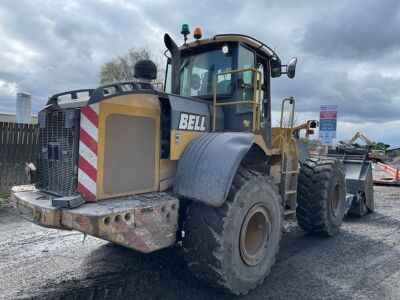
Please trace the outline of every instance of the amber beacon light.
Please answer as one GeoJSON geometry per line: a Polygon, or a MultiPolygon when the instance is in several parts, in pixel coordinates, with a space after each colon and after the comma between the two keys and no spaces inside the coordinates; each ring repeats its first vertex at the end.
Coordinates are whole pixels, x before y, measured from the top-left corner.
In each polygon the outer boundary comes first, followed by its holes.
{"type": "Polygon", "coordinates": [[[202,36],[202,32],[200,27],[196,27],[193,32],[193,35],[196,40],[200,39],[202,36]]]}

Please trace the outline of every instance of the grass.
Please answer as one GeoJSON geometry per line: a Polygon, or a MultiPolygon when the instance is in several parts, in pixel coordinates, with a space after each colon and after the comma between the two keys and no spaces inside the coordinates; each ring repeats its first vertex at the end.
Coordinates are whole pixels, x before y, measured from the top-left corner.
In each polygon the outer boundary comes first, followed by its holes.
{"type": "Polygon", "coordinates": [[[0,207],[7,206],[11,205],[11,200],[10,193],[2,192],[0,192],[0,207]]]}

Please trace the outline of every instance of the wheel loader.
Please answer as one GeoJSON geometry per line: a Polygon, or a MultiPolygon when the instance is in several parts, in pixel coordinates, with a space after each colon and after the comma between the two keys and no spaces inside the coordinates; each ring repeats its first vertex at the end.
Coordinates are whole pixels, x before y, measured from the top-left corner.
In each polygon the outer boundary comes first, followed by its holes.
{"type": "Polygon", "coordinates": [[[361,215],[373,210],[371,163],[364,158],[334,157],[308,157],[299,145],[299,131],[304,130],[311,133],[317,122],[308,122],[303,126],[294,126],[295,100],[292,96],[282,100],[281,125],[275,128],[271,127],[272,80],[286,73],[289,78],[295,77],[297,57],[284,66],[276,52],[259,40],[243,34],[220,34],[203,40],[200,28],[194,29],[194,40],[188,43],[189,29],[185,24],[182,29],[184,43],[179,47],[167,33],[164,37],[167,60],[165,84],[155,83],[157,68],[150,60],[139,61],[134,68],[136,80],[131,82],[117,82],[94,89],[74,90],[53,95],[39,114],[37,161],[27,163],[26,172],[32,184],[12,187],[13,206],[23,217],[40,226],[65,230],[76,230],[143,253],[150,253],[180,242],[189,268],[197,277],[215,288],[234,294],[245,294],[260,284],[269,273],[278,251],[284,219],[296,218],[301,229],[311,234],[332,236],[337,234],[346,211],[361,215]],[[283,119],[290,119],[289,124],[283,124],[283,119]]]}

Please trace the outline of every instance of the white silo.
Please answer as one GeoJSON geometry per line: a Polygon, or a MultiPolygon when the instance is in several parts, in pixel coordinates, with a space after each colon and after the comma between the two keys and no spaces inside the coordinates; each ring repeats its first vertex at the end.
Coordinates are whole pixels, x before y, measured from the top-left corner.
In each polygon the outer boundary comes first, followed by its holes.
{"type": "Polygon", "coordinates": [[[22,93],[17,93],[17,97],[16,118],[16,122],[19,123],[31,123],[32,104],[31,101],[31,95],[32,94],[20,92],[22,93]]]}

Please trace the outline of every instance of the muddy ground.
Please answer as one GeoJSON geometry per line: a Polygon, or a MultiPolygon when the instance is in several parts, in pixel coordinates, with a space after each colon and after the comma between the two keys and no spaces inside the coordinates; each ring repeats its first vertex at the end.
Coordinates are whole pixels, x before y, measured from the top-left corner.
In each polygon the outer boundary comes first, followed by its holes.
{"type": "MultiPolygon", "coordinates": [[[[106,298],[133,299],[231,299],[228,295],[221,294],[197,281],[189,272],[182,257],[182,250],[178,246],[147,255],[139,254],[127,249],[88,236],[83,244],[83,234],[41,228],[23,220],[15,214],[11,207],[1,207],[0,212],[0,299],[23,298],[52,299],[56,298],[71,299],[102,299],[106,298]]],[[[281,250],[271,274],[260,287],[243,297],[234,297],[238,299],[319,299],[323,298],[368,299],[400,299],[400,188],[392,187],[375,187],[376,213],[363,218],[353,218],[347,219],[340,234],[335,238],[314,237],[298,230],[284,234],[281,244],[281,250]]]]}

